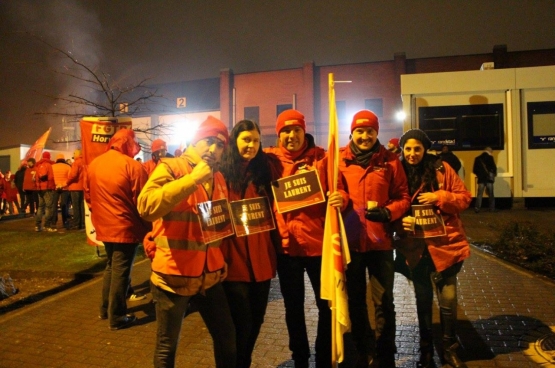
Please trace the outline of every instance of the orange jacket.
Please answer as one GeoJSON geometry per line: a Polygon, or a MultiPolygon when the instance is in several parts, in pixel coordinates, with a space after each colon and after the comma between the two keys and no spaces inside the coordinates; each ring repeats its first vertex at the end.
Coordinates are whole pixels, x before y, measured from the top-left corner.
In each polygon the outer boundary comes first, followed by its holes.
{"type": "Polygon", "coordinates": [[[52,165],[53,172],[55,185],[57,189],[60,188],[64,190],[68,190],[67,183],[69,174],[71,170],[71,166],[64,161],[66,160],[57,160],[55,164],[52,165]]]}
{"type": "Polygon", "coordinates": [[[88,167],[84,188],[85,199],[91,211],[91,219],[96,231],[98,240],[107,242],[124,243],[140,243],[150,228],[150,224],[142,220],[137,210],[137,200],[141,190],[147,180],[147,176],[141,164],[122,152],[117,149],[111,149],[95,158],[88,167]]]}
{"type": "Polygon", "coordinates": [[[83,191],[83,184],[86,175],[85,172],[83,157],[75,155],[74,157],[74,161],[71,166],[71,169],[69,173],[67,182],[68,186],[68,190],[73,191],[83,191]]]}
{"type": "Polygon", "coordinates": [[[365,217],[365,210],[369,200],[377,201],[379,207],[386,207],[391,212],[391,221],[397,220],[410,209],[410,199],[405,172],[396,154],[387,150],[384,146],[380,145],[378,151],[372,155],[369,165],[365,168],[352,162],[354,155],[348,145],[340,150],[339,161],[339,169],[343,176],[345,183],[345,189],[349,195],[349,204],[343,214],[345,228],[350,249],[360,252],[375,250],[392,250],[392,243],[391,232],[386,223],[368,221],[365,217]]]}
{"type": "Polygon", "coordinates": [[[142,164],[148,175],[149,177],[160,161],[156,162],[155,163],[153,159],[147,161],[142,164]]]}
{"type": "Polygon", "coordinates": [[[213,272],[224,269],[224,259],[220,249],[221,239],[205,245],[202,235],[197,204],[208,201],[226,198],[227,194],[226,184],[221,173],[215,172],[213,178],[213,190],[211,199],[202,185],[196,185],[189,175],[192,170],[191,164],[183,157],[164,159],[150,177],[141,194],[138,207],[142,217],[153,221],[153,229],[147,236],[145,240],[145,250],[151,254],[153,244],[155,249],[151,267],[153,271],[160,274],[193,277],[198,277],[207,272],[213,272]],[[159,216],[156,211],[161,211],[159,216]],[[183,189],[182,183],[187,189],[183,189]]]}
{"type": "MultiPolygon", "coordinates": [[[[274,204],[274,214],[281,239],[281,243],[278,252],[295,256],[321,256],[325,219],[327,204],[325,202],[279,214],[277,208],[274,204]]],[[[279,147],[270,147],[265,149],[269,160],[274,180],[290,176],[306,170],[317,170],[323,193],[327,194],[327,160],[323,149],[314,145],[312,137],[307,133],[304,138],[308,140],[308,148],[294,161],[288,159],[279,147]]],[[[343,197],[345,207],[348,202],[348,195],[343,189],[342,179],[339,177],[338,188],[343,197]]]]}
{"type": "MultiPolygon", "coordinates": [[[[226,281],[247,282],[258,282],[272,279],[276,274],[276,254],[274,246],[271,239],[269,230],[241,237],[233,236],[224,238],[220,247],[224,256],[225,261],[228,265],[228,273],[226,281]]],[[[256,198],[262,196],[257,192],[255,184],[250,183],[247,188],[243,197],[239,193],[229,189],[229,202],[233,201],[252,198],[256,198]]]]}
{"type": "Polygon", "coordinates": [[[35,186],[37,190],[54,190],[55,188],[54,175],[53,171],[52,166],[55,163],[49,159],[43,158],[35,164],[37,175],[35,175],[35,186]],[[47,181],[41,181],[38,176],[38,172],[40,172],[40,166],[46,166],[48,173],[48,177],[47,181]]]}

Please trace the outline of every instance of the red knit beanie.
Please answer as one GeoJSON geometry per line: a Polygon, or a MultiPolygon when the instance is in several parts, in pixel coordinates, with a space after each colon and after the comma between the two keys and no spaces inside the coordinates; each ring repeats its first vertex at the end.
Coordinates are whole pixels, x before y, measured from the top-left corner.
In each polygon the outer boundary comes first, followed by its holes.
{"type": "Polygon", "coordinates": [[[49,160],[51,159],[51,155],[50,152],[43,152],[42,157],[44,159],[49,159],[49,160]]]}
{"type": "Polygon", "coordinates": [[[391,138],[388,143],[389,143],[396,147],[396,148],[400,148],[399,145],[399,138],[391,138]]]}
{"type": "Polygon", "coordinates": [[[191,141],[191,143],[195,143],[202,139],[210,137],[215,137],[219,139],[227,145],[229,138],[228,131],[226,127],[223,122],[218,119],[214,117],[209,115],[206,120],[201,123],[198,127],[196,132],[191,141]]]}
{"type": "Polygon", "coordinates": [[[167,151],[167,149],[166,142],[163,140],[161,139],[157,139],[153,141],[151,145],[151,152],[156,152],[163,149],[167,151]]]}
{"type": "Polygon", "coordinates": [[[379,130],[379,123],[378,118],[372,111],[368,110],[361,110],[354,115],[351,126],[351,134],[356,128],[363,127],[370,127],[374,129],[378,134],[379,130]]]}
{"type": "Polygon", "coordinates": [[[280,131],[287,126],[297,126],[301,127],[306,132],[306,127],[304,117],[304,115],[298,111],[293,109],[289,109],[282,112],[277,118],[276,128],[276,132],[279,136],[280,131]]]}

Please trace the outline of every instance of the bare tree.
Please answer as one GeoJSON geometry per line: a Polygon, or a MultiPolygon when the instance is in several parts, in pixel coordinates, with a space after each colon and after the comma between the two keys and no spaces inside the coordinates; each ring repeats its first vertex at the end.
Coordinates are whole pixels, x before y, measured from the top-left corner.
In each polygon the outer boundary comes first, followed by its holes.
{"type": "MultiPolygon", "coordinates": [[[[123,85],[117,81],[109,74],[99,70],[76,58],[72,52],[64,50],[48,42],[39,36],[29,33],[29,35],[63,57],[68,63],[54,72],[80,83],[78,91],[60,95],[47,94],[35,91],[58,102],[56,111],[40,112],[34,113],[40,115],[61,116],[63,124],[75,123],[84,116],[111,117],[145,115],[156,113],[158,106],[163,106],[162,102],[165,98],[159,94],[157,89],[150,88],[147,83],[151,78],[145,78],[129,85],[123,85]]],[[[158,123],[150,127],[133,128],[140,133],[149,141],[153,141],[157,136],[171,134],[171,126],[158,123]]],[[[72,141],[54,142],[59,143],[78,142],[80,138],[76,138],[72,141]]],[[[149,147],[141,147],[148,152],[149,147]]]]}

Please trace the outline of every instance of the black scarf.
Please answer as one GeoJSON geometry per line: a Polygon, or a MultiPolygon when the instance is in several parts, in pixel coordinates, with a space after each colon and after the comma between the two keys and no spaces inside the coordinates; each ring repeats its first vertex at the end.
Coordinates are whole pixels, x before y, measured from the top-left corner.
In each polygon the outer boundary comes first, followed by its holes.
{"type": "Polygon", "coordinates": [[[369,164],[373,154],[378,152],[381,144],[378,139],[369,151],[364,151],[358,148],[358,146],[351,140],[349,145],[352,152],[355,156],[353,160],[348,160],[349,163],[358,165],[362,167],[367,167],[369,164]]]}

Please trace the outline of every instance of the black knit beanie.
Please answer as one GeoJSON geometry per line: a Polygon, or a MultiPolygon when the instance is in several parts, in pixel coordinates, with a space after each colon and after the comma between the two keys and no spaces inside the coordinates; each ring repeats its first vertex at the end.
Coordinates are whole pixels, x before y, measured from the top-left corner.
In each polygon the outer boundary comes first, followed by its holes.
{"type": "Polygon", "coordinates": [[[415,139],[421,142],[425,149],[428,150],[431,148],[432,144],[431,140],[429,138],[425,132],[419,129],[411,129],[407,131],[401,136],[399,143],[401,148],[403,148],[405,144],[408,139],[415,139]]]}

